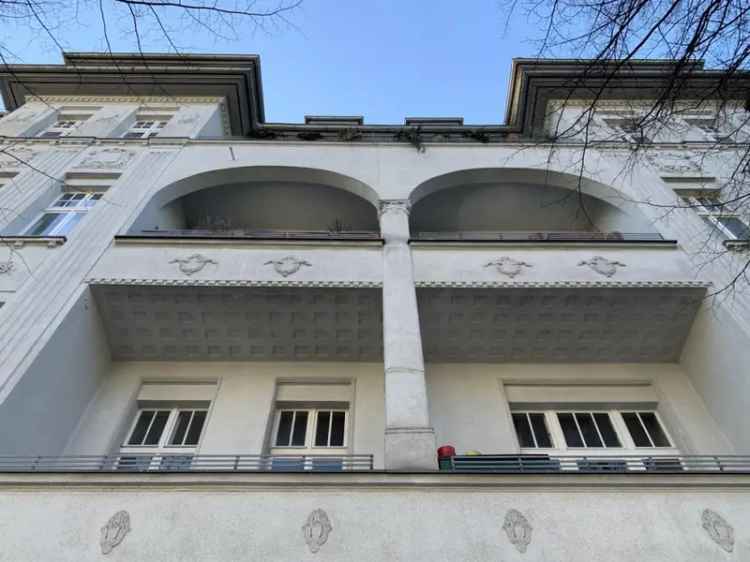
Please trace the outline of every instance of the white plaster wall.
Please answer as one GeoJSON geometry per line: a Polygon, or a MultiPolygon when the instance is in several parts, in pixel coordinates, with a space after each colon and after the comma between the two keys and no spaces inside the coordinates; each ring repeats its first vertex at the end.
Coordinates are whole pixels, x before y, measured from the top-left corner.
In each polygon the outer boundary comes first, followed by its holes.
{"type": "Polygon", "coordinates": [[[31,275],[38,269],[45,259],[54,255],[55,250],[59,249],[58,244],[49,245],[43,242],[37,243],[27,243],[21,244],[17,248],[13,241],[0,241],[0,262],[8,261],[13,264],[10,272],[0,276],[0,297],[16,292],[31,275]]]}
{"type": "Polygon", "coordinates": [[[620,488],[616,486],[586,487],[586,480],[562,489],[520,488],[516,485],[447,486],[453,479],[448,475],[430,486],[397,488],[371,485],[331,488],[285,484],[267,485],[256,489],[240,485],[225,488],[218,483],[195,486],[142,486],[137,491],[112,486],[65,490],[58,485],[49,489],[26,490],[4,486],[0,491],[0,516],[3,521],[3,559],[19,562],[42,560],[70,561],[107,560],[118,561],[306,561],[504,562],[667,562],[740,562],[750,559],[750,538],[746,523],[750,518],[750,496],[747,485],[732,490],[722,489],[720,480],[703,487],[620,488]],[[722,550],[702,528],[701,514],[707,507],[718,513],[734,528],[735,540],[731,554],[722,550]],[[128,510],[132,529],[105,558],[99,546],[100,529],[118,510],[128,510]],[[316,554],[308,549],[301,529],[314,509],[324,509],[333,529],[316,554]],[[502,525],[510,508],[520,510],[531,527],[531,542],[522,554],[509,541],[502,525]]]}
{"type": "Polygon", "coordinates": [[[96,392],[110,365],[108,345],[95,303],[87,287],[81,286],[65,316],[45,327],[49,334],[49,339],[0,408],[0,455],[57,455],[61,454],[84,409],[96,392]]]}
{"type": "Polygon", "coordinates": [[[65,455],[115,453],[132,422],[139,388],[144,381],[216,381],[218,386],[198,454],[263,454],[266,441],[266,431],[273,412],[275,387],[279,379],[322,381],[334,379],[349,380],[354,386],[353,415],[352,454],[373,454],[376,467],[383,467],[384,402],[383,365],[370,363],[278,362],[271,363],[257,362],[117,362],[102,381],[95,398],[90,402],[66,448],[65,455]]]}
{"type": "Polygon", "coordinates": [[[453,445],[459,454],[475,449],[485,454],[518,452],[518,445],[504,388],[505,383],[558,385],[587,383],[593,386],[617,383],[628,384],[650,382],[658,398],[657,410],[682,454],[734,454],[732,446],[708,411],[684,371],[678,365],[664,364],[475,364],[443,364],[427,363],[426,369],[431,421],[435,429],[438,445],[453,445]]]}

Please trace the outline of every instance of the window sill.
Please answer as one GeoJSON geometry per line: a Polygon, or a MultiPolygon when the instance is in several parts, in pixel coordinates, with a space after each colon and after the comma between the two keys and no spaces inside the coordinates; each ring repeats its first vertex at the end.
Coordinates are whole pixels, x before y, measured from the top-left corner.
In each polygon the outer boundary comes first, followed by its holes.
{"type": "Polygon", "coordinates": [[[729,250],[737,252],[746,251],[750,249],[750,240],[737,240],[729,239],[722,242],[723,246],[729,250]]]}
{"type": "Polygon", "coordinates": [[[14,248],[20,248],[27,244],[36,245],[45,245],[50,248],[54,248],[63,245],[67,240],[67,236],[43,236],[21,235],[16,235],[12,236],[0,236],[0,243],[10,245],[14,248]]]}

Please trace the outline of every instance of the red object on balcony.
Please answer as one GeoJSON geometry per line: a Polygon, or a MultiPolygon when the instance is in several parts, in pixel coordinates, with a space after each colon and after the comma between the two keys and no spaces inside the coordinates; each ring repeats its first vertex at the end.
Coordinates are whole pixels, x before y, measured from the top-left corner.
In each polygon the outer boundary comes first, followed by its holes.
{"type": "Polygon", "coordinates": [[[447,458],[455,456],[456,452],[454,447],[449,445],[445,445],[437,448],[437,455],[439,459],[443,458],[447,458]]]}

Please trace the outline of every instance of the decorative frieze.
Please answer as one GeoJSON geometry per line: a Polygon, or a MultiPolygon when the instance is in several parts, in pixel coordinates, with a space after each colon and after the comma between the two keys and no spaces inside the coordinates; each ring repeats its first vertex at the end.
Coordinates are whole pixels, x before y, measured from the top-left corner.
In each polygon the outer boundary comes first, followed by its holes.
{"type": "Polygon", "coordinates": [[[305,260],[292,256],[287,256],[279,260],[269,260],[263,265],[273,265],[275,271],[280,275],[285,278],[298,272],[302,266],[311,267],[312,265],[305,260]]]}
{"type": "Polygon", "coordinates": [[[530,268],[532,265],[526,262],[516,260],[508,256],[503,256],[495,260],[486,263],[484,267],[488,267],[495,266],[498,272],[512,279],[519,275],[524,267],[530,268]]]}
{"type": "Polygon", "coordinates": [[[129,512],[122,510],[114,514],[100,530],[100,544],[102,554],[107,555],[117,546],[121,543],[127,534],[131,529],[129,512]]]}
{"type": "Polygon", "coordinates": [[[733,527],[718,513],[710,509],[704,509],[702,513],[702,526],[710,538],[724,550],[729,553],[733,552],[735,540],[733,527]]]}
{"type": "Polygon", "coordinates": [[[508,539],[516,548],[521,553],[525,553],[531,541],[532,532],[532,528],[526,517],[519,511],[515,509],[510,509],[506,514],[503,526],[503,529],[507,535],[508,539]]]}
{"type": "Polygon", "coordinates": [[[111,147],[93,151],[88,155],[76,166],[77,168],[98,169],[122,169],[126,167],[130,161],[135,156],[135,152],[121,148],[115,147],[111,147]]]}
{"type": "Polygon", "coordinates": [[[15,263],[11,260],[6,260],[8,261],[4,261],[0,262],[0,275],[6,274],[10,274],[13,270],[15,267],[15,263]]]}
{"type": "Polygon", "coordinates": [[[36,156],[37,152],[29,148],[22,147],[3,150],[0,154],[0,168],[19,168],[30,163],[34,158],[36,156]]]}
{"type": "Polygon", "coordinates": [[[218,264],[218,262],[212,259],[208,258],[201,254],[193,254],[185,258],[175,258],[168,263],[172,264],[175,263],[179,264],[179,270],[186,275],[190,276],[204,269],[207,264],[218,264]]]}
{"type": "Polygon", "coordinates": [[[317,553],[323,544],[325,544],[333,528],[325,511],[321,509],[316,509],[310,513],[305,524],[302,528],[304,539],[311,553],[317,553]]]}
{"type": "Polygon", "coordinates": [[[611,277],[615,275],[617,271],[617,267],[626,267],[626,264],[618,261],[610,260],[601,256],[595,256],[589,260],[582,261],[577,265],[582,266],[587,265],[595,272],[606,277],[611,277]]]}
{"type": "Polygon", "coordinates": [[[410,210],[410,204],[408,200],[402,199],[394,199],[390,200],[381,200],[379,203],[379,217],[390,212],[397,212],[406,214],[408,217],[410,210]]]}
{"type": "Polygon", "coordinates": [[[695,174],[701,172],[701,164],[700,159],[701,155],[694,152],[682,151],[649,151],[645,153],[646,160],[654,167],[663,173],[672,174],[695,174]]]}

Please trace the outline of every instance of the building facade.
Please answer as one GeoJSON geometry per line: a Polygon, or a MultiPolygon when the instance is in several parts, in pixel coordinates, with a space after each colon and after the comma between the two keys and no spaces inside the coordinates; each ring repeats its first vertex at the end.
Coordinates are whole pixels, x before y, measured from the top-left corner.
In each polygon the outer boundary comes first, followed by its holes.
{"type": "MultiPolygon", "coordinates": [[[[633,146],[645,144],[631,124],[671,67],[668,63],[637,63],[604,88],[590,130],[595,143],[551,134],[578,121],[590,102],[590,84],[570,89],[569,81],[583,66],[565,61],[515,61],[505,125],[468,126],[459,118],[407,118],[404,125],[367,125],[361,117],[307,116],[303,125],[265,122],[258,57],[68,54],[63,65],[17,65],[1,75],[7,113],[0,121],[0,515],[3,527],[2,556],[9,560],[353,560],[697,561],[750,559],[750,435],[746,410],[750,393],[749,298],[733,281],[746,263],[747,217],[722,205],[723,189],[748,145],[741,105],[688,100],[671,127],[649,133],[648,145],[635,160],[633,146]]],[[[713,80],[711,72],[698,71],[696,80],[713,80]]]]}

